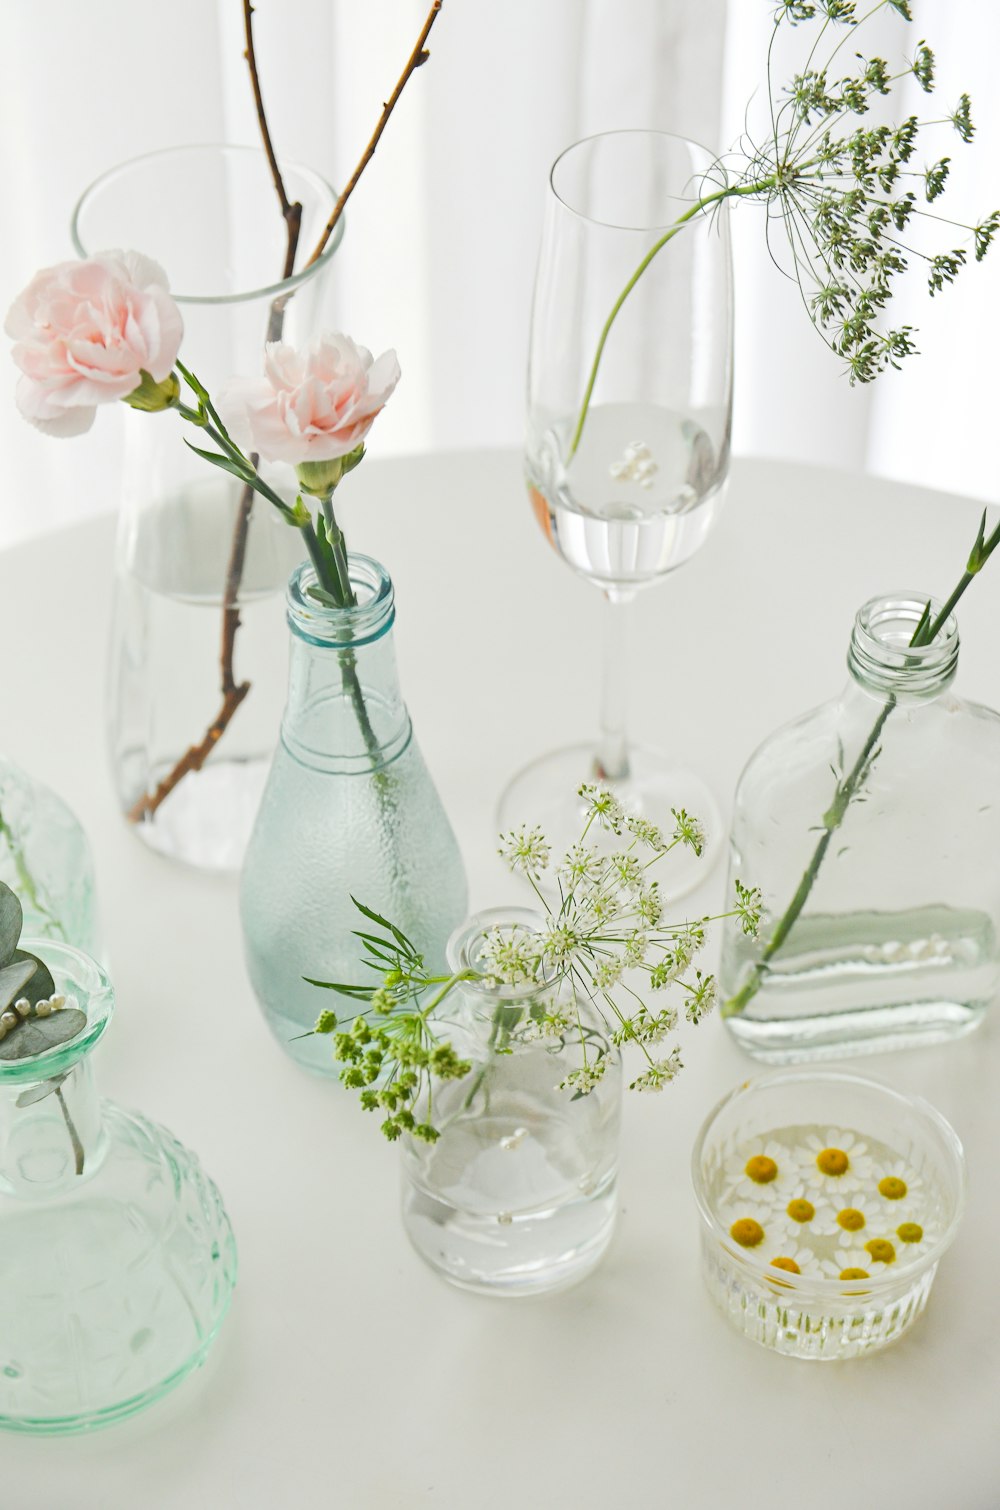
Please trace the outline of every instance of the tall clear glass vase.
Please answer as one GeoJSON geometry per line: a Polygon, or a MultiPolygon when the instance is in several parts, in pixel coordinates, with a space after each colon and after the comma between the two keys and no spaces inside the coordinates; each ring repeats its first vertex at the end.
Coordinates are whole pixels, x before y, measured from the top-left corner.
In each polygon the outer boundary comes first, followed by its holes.
{"type": "MultiPolygon", "coordinates": [[[[123,495],[118,537],[108,688],[108,734],[112,767],[122,809],[140,837],[162,853],[204,868],[238,869],[255,815],[280,720],[285,681],[271,648],[280,635],[281,595],[290,570],[302,557],[301,540],[264,501],[191,453],[176,415],[128,412],[126,422],[123,495]]],[[[186,324],[181,358],[214,393],[231,375],[258,373],[266,339],[304,340],[316,327],[324,277],[342,232],[343,221],[316,264],[282,281],[287,238],[264,154],[247,147],[209,146],[171,149],[133,160],[104,175],[85,192],[73,216],[74,244],[82,257],[117,246],[142,251],[163,265],[186,324]]],[[[303,204],[298,263],[304,264],[335,204],[335,192],[309,169],[282,165],[288,197],[303,204]]],[[[288,486],[287,472],[267,478],[280,492],[288,486]]]]}
{"type": "Polygon", "coordinates": [[[418,945],[432,971],[444,970],[446,940],[466,911],[466,879],[456,840],[415,740],[397,678],[392,632],[395,615],[393,585],[383,567],[369,557],[351,554],[348,564],[357,607],[332,608],[310,596],[316,581],[313,566],[304,563],[292,574],[286,599],[291,645],[288,694],[281,735],[242,870],[240,903],[247,970],[267,1023],[282,1049],[298,1063],[321,1074],[337,1075],[328,1038],[307,1035],[330,998],[304,980],[355,981],[360,947],[353,930],[366,927],[352,896],[391,920],[418,945]]]}
{"type": "Polygon", "coordinates": [[[780,1062],[935,1042],[973,1030],[1000,991],[1000,823],[1000,713],[958,697],[951,688],[958,668],[959,639],[956,621],[950,617],[932,644],[916,649],[909,645],[928,598],[913,591],[872,599],[856,615],[848,656],[849,680],[843,693],[773,733],[749,759],[736,789],[731,840],[731,873],[760,887],[766,911],[758,939],[749,939],[726,921],[719,978],[728,1030],[757,1059],[780,1062]]]}

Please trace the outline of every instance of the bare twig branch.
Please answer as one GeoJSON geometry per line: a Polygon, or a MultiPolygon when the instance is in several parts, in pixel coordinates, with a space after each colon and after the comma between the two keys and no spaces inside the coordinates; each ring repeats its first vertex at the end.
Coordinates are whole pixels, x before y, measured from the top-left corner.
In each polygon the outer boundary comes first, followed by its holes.
{"type": "Polygon", "coordinates": [[[335,206],[318,242],[305,266],[312,266],[322,254],[338,222],[349,199],[373,155],[390,117],[409,79],[415,70],[426,62],[430,55],[425,46],[432,27],[442,7],[443,0],[434,0],[413,50],[389,99],[385,104],[374,132],[362,156],[335,206]]]}

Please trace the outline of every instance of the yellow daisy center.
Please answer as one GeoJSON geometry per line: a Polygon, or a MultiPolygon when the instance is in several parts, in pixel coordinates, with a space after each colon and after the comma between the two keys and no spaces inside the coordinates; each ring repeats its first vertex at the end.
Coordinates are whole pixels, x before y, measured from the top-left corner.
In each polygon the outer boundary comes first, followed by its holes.
{"type": "Polygon", "coordinates": [[[836,1219],[838,1223],[844,1230],[854,1232],[862,1229],[866,1225],[864,1213],[855,1208],[846,1208],[839,1212],[836,1219]]]}
{"type": "Polygon", "coordinates": [[[875,1262],[881,1262],[888,1265],[894,1262],[896,1255],[894,1246],[890,1241],[883,1239],[873,1239],[865,1244],[865,1248],[875,1262]]]}
{"type": "Polygon", "coordinates": [[[922,1226],[916,1223],[908,1222],[900,1225],[897,1229],[897,1237],[904,1243],[918,1243],[922,1240],[924,1235],[922,1226]]]}
{"type": "Polygon", "coordinates": [[[778,1167],[775,1161],[766,1155],[758,1155],[750,1158],[745,1167],[745,1174],[754,1182],[760,1184],[770,1183],[777,1177],[778,1167]]]}
{"type": "Polygon", "coordinates": [[[760,1224],[752,1218],[743,1218],[735,1221],[730,1228],[730,1233],[733,1239],[740,1245],[747,1248],[757,1247],[764,1239],[764,1231],[760,1224]]]}
{"type": "Polygon", "coordinates": [[[839,1278],[842,1280],[853,1280],[866,1279],[870,1277],[866,1271],[858,1267],[847,1267],[840,1272],[839,1278]]]}
{"type": "Polygon", "coordinates": [[[788,1216],[793,1220],[800,1223],[805,1223],[811,1221],[815,1215],[815,1208],[811,1202],[801,1197],[790,1201],[786,1209],[788,1216]]]}
{"type": "Polygon", "coordinates": [[[793,1258],[785,1256],[779,1256],[770,1261],[771,1266],[778,1268],[791,1273],[798,1274],[802,1273],[798,1264],[793,1258]]]}
{"type": "Polygon", "coordinates": [[[906,1196],[908,1189],[906,1182],[897,1177],[887,1176],[880,1181],[878,1187],[879,1193],[886,1199],[896,1201],[906,1196]]]}
{"type": "Polygon", "coordinates": [[[849,1159],[847,1154],[842,1150],[833,1147],[821,1150],[816,1159],[817,1168],[825,1175],[838,1177],[843,1175],[849,1167],[849,1159]]]}

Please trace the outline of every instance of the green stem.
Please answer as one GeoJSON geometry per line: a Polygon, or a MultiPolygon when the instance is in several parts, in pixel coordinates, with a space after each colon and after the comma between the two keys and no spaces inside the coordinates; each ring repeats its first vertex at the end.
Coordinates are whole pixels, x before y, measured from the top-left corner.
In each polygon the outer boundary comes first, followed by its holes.
{"type": "Polygon", "coordinates": [[[727,198],[761,193],[776,185],[777,177],[773,176],[751,184],[729,186],[701,198],[683,214],[643,257],[615,302],[602,329],[590,371],[576,427],[567,454],[567,463],[573,458],[579,446],[594,390],[601,360],[612,326],[630,293],[655,257],[695,216],[727,198]]]}
{"type": "Polygon", "coordinates": [[[64,1118],[74,1154],[75,1166],[75,1172],[78,1177],[83,1174],[85,1161],[85,1151],[63,1095],[61,1087],[57,1085],[54,1093],[64,1118]]]}
{"type": "MultiPolygon", "coordinates": [[[[840,828],[849,807],[877,754],[878,741],[891,714],[897,705],[896,697],[890,696],[877,718],[848,777],[839,784],[833,802],[824,817],[824,830],[789,905],[775,927],[768,942],[740,990],[723,1005],[722,1014],[727,1017],[739,1015],[756,995],[769,969],[769,962],[786,941],[808,900],[835,832],[840,828]]],[[[934,619],[918,626],[911,639],[911,648],[925,647],[934,641],[962,596],[1000,542],[1000,525],[980,547],[978,563],[966,570],[934,619]]]]}

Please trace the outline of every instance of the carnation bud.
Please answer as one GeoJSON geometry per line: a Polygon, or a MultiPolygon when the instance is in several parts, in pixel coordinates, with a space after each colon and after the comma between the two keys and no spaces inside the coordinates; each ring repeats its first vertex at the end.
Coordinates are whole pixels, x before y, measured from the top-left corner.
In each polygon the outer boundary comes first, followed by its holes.
{"type": "Polygon", "coordinates": [[[126,396],[123,402],[140,411],[153,413],[163,411],[173,407],[177,404],[180,394],[180,385],[177,376],[172,372],[164,379],[158,383],[146,370],[141,369],[141,380],[139,386],[126,396]]]}

